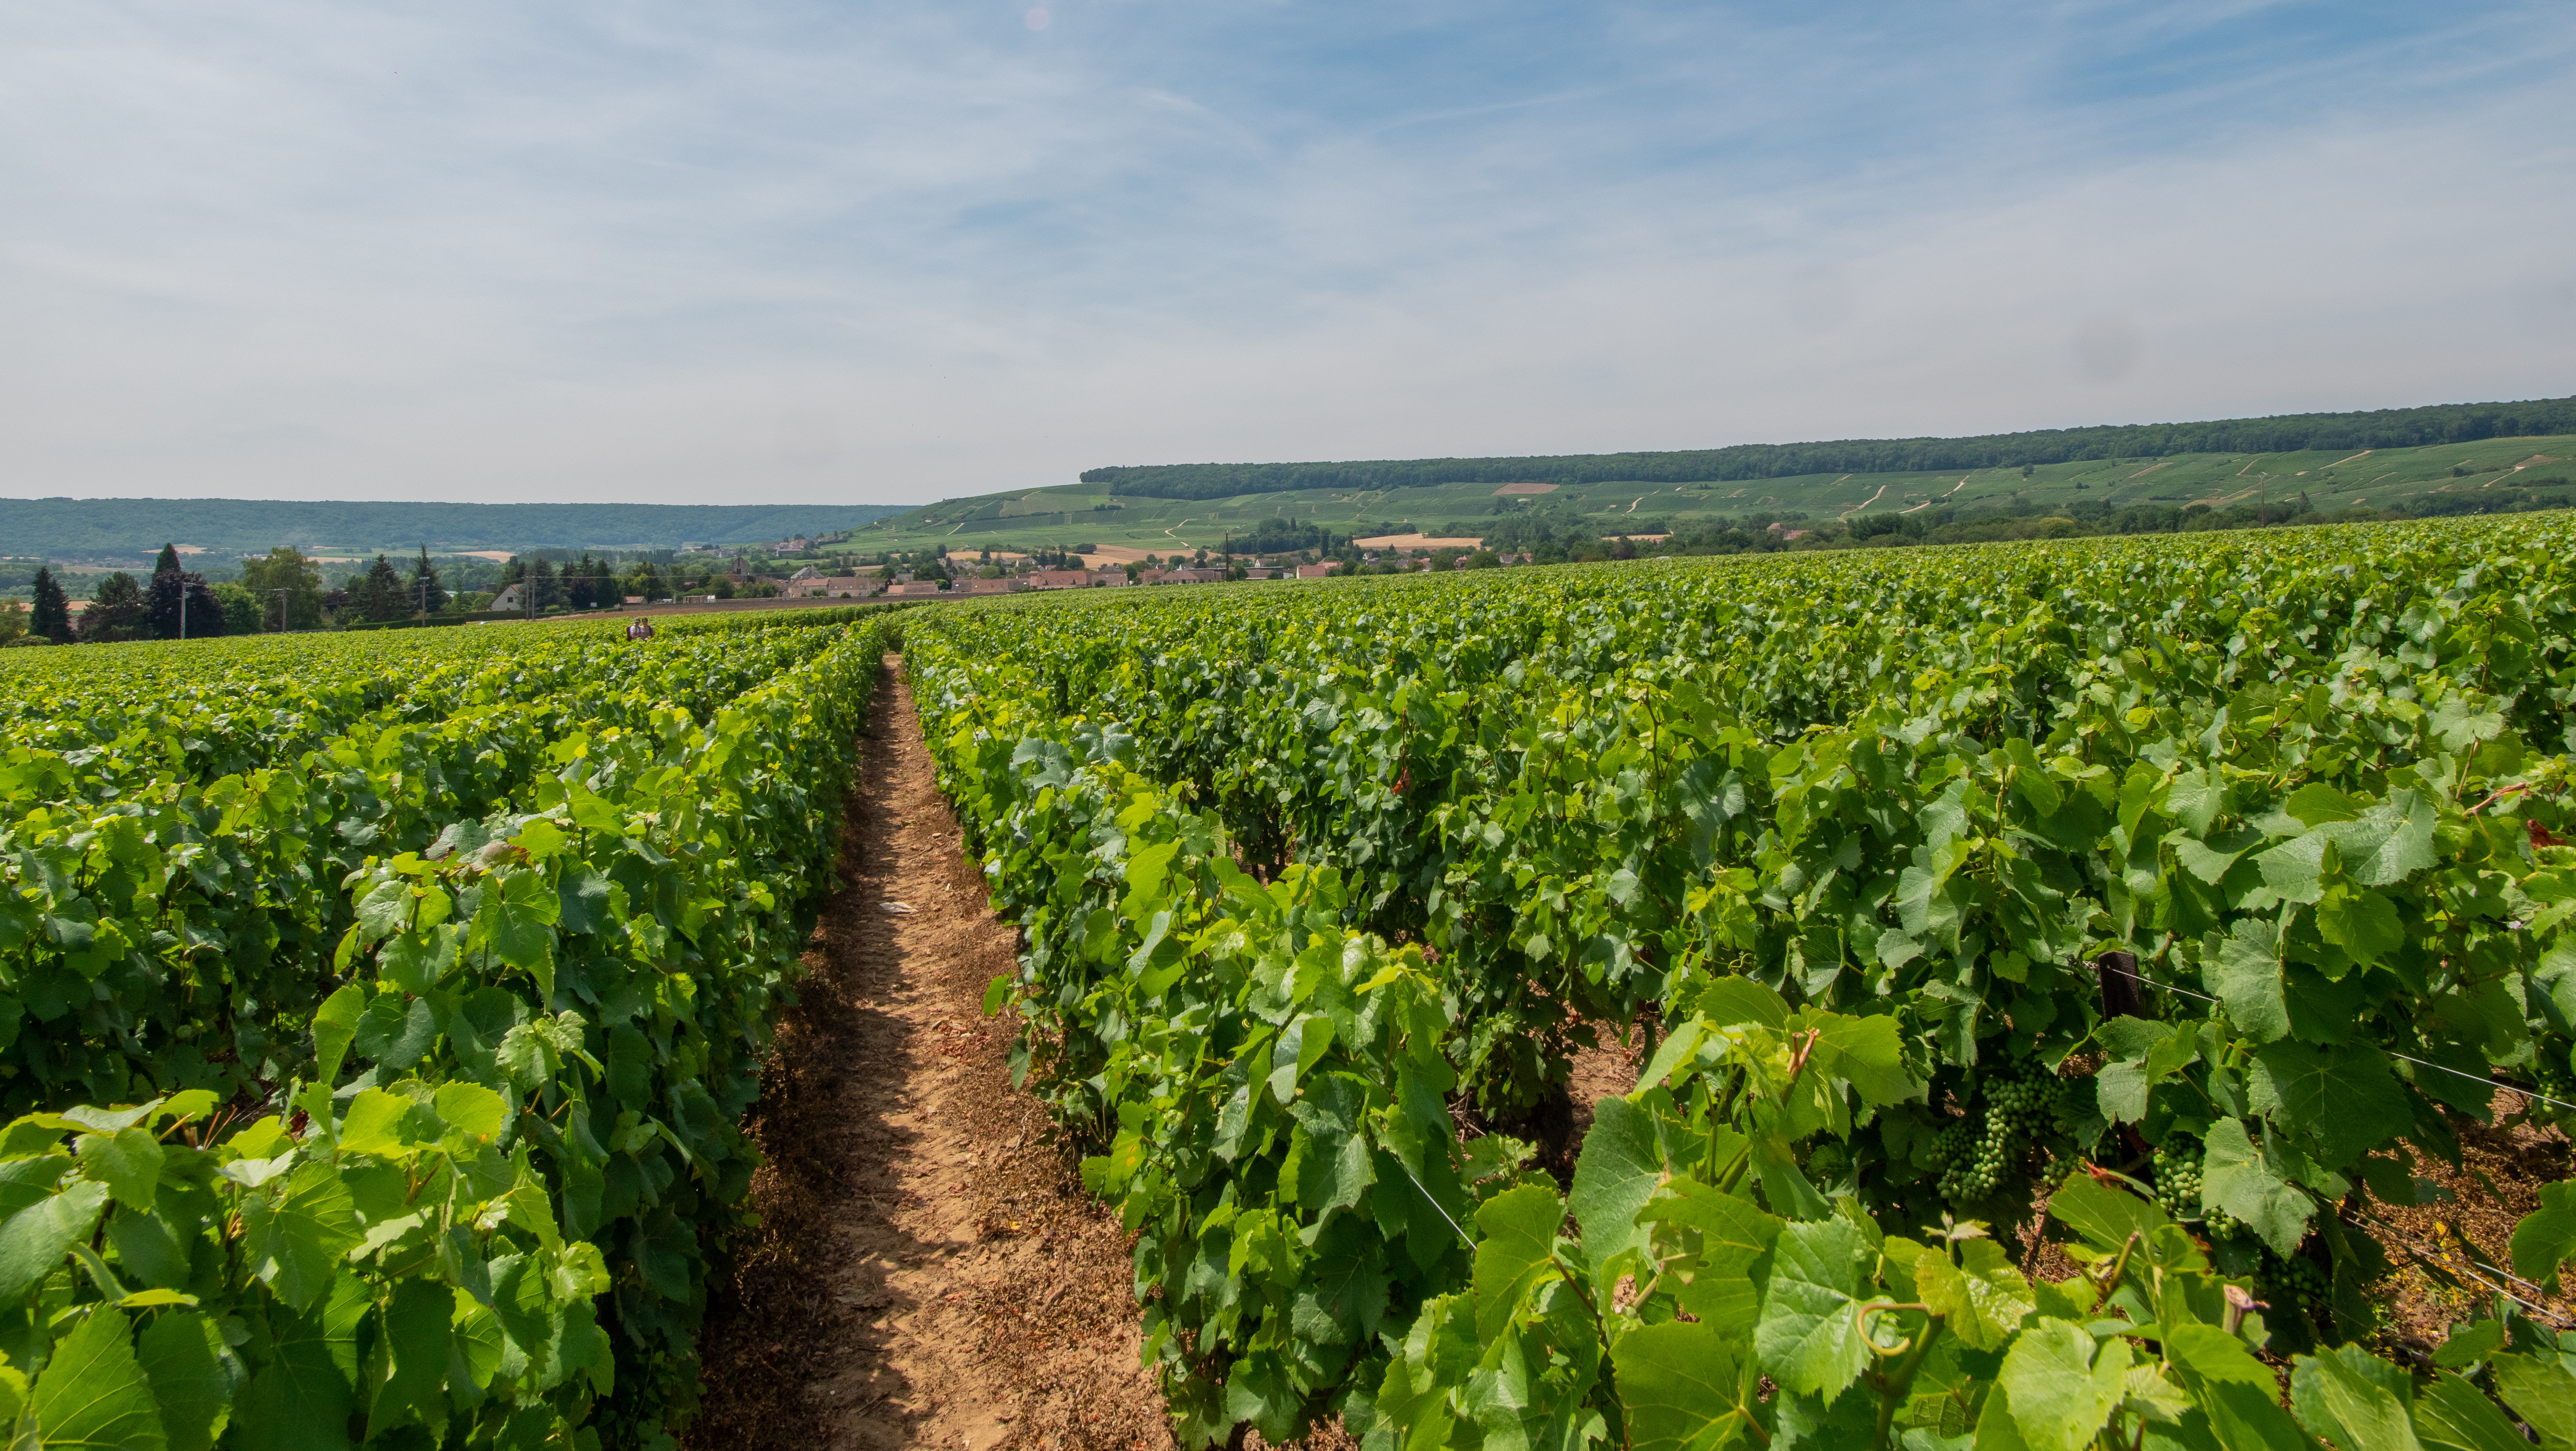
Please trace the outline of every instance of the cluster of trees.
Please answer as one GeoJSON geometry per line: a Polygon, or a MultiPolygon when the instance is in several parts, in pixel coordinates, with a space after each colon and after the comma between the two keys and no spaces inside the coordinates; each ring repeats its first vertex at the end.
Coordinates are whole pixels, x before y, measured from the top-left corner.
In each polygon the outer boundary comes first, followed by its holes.
{"type": "Polygon", "coordinates": [[[324,597],[325,608],[369,622],[381,622],[446,611],[452,598],[443,586],[424,546],[420,551],[408,580],[381,553],[363,573],[351,577],[340,590],[324,597]]]}
{"type": "Polygon", "coordinates": [[[139,581],[124,571],[111,574],[98,585],[89,609],[74,619],[67,593],[48,567],[39,566],[32,582],[32,608],[22,617],[14,606],[7,612],[9,623],[0,627],[0,644],[61,644],[149,639],[202,638],[226,634],[243,606],[220,598],[201,573],[185,569],[174,547],[165,544],[147,581],[139,581]]]}
{"type": "Polygon", "coordinates": [[[49,567],[39,567],[33,585],[33,607],[24,622],[25,643],[108,643],[153,639],[193,639],[320,627],[331,621],[383,621],[447,609],[454,602],[424,548],[407,576],[382,555],[337,588],[327,588],[318,564],[292,547],[279,547],[264,556],[242,560],[239,579],[209,582],[203,573],[185,568],[174,546],[165,544],[147,580],[119,570],[96,583],[87,610],[73,614],[68,594],[49,567]]]}
{"type": "MultiPolygon", "coordinates": [[[[685,585],[665,585],[661,572],[651,559],[644,560],[628,575],[620,576],[612,562],[596,560],[586,550],[576,559],[563,560],[561,568],[543,554],[514,556],[503,568],[496,583],[500,589],[524,583],[520,604],[539,613],[558,607],[585,610],[619,606],[630,591],[648,600],[666,598],[685,585]]],[[[706,573],[720,577],[712,564],[705,566],[706,573]]]]}
{"type": "Polygon", "coordinates": [[[683,595],[711,595],[719,599],[776,597],[783,591],[778,580],[752,570],[741,560],[688,558],[675,560],[658,551],[620,562],[615,556],[595,558],[587,551],[558,561],[542,551],[512,557],[493,580],[496,592],[525,584],[516,606],[540,613],[558,607],[580,610],[617,608],[630,596],[653,602],[683,595]]]}
{"type": "MultiPolygon", "coordinates": [[[[1654,535],[1668,532],[1666,522],[1658,517],[1584,515],[1562,508],[1503,511],[1496,519],[1448,524],[1442,532],[1463,536],[1481,536],[1487,547],[1507,551],[1532,550],[1551,545],[1579,549],[1602,542],[1605,535],[1654,535]]],[[[1756,529],[1780,516],[1761,515],[1756,529]]]]}
{"type": "Polygon", "coordinates": [[[1338,534],[1314,522],[1271,516],[1259,519],[1247,534],[1228,533],[1222,544],[1222,553],[1265,555],[1313,551],[1319,554],[1330,554],[1349,548],[1351,536],[1338,534]]]}
{"type": "Polygon", "coordinates": [[[1904,472],[2025,466],[2107,458],[2160,457],[2191,453],[2268,453],[2323,449],[2397,448],[2497,438],[2576,433],[2576,398],[2180,423],[2092,427],[1953,438],[1878,439],[1591,455],[1261,464],[1205,464],[1103,467],[1082,472],[1082,483],[1107,485],[1125,495],[1190,500],[1309,489],[1376,490],[1454,483],[1724,482],[1828,473],[1904,472]]]}
{"type": "Polygon", "coordinates": [[[119,571],[97,581],[88,610],[72,612],[69,593],[47,564],[33,565],[33,608],[0,605],[0,645],[174,639],[390,622],[483,608],[494,590],[525,582],[538,610],[616,608],[629,594],[656,600],[687,592],[773,597],[782,591],[776,579],[730,572],[741,563],[719,560],[676,564],[670,551],[647,551],[626,560],[560,551],[530,551],[500,564],[465,555],[444,560],[474,577],[471,585],[456,588],[424,546],[402,566],[383,553],[334,584],[326,582],[320,563],[289,545],[240,561],[238,579],[215,579],[184,567],[175,548],[166,544],[147,580],[119,571]]]}

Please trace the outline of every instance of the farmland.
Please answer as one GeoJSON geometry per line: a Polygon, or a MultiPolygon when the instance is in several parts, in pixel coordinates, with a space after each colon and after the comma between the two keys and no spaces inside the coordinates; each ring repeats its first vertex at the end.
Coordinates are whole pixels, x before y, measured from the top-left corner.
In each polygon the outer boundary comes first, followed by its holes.
{"type": "Polygon", "coordinates": [[[2540,514],[2457,520],[1111,592],[671,621],[652,643],[591,623],[14,651],[0,655],[0,962],[6,966],[0,1409],[31,1445],[807,1445],[831,1437],[1095,1445],[1351,1434],[1371,1446],[2511,1446],[2560,1434],[2576,1381],[2562,1352],[2576,1204],[2562,1167],[2509,1183],[2518,1224],[2421,1249],[2406,1227],[2457,1213],[2498,1143],[2555,1145],[2576,1108],[2575,524],[2540,514]]]}
{"type": "Polygon", "coordinates": [[[846,547],[862,552],[948,547],[1022,550],[1089,543],[1161,554],[1217,546],[1271,518],[1318,525],[1342,535],[1481,535],[1512,514],[1559,516],[1602,535],[1692,528],[1757,517],[1836,521],[1880,515],[2001,512],[2043,517],[2076,508],[2304,506],[2319,512],[2359,507],[2427,512],[2478,507],[2479,498],[2539,486],[2565,493],[2576,470],[2576,437],[2548,436],[2375,450],[2323,449],[2270,454],[2212,453],[2094,459],[2020,467],[1815,474],[1730,482],[1591,481],[1539,486],[1484,481],[1357,489],[1313,488],[1189,500],[1121,494],[1114,482],[1069,485],[952,500],[877,520],[850,532],[846,547]]]}
{"type": "Polygon", "coordinates": [[[1302,594],[994,603],[917,620],[905,651],[941,775],[1028,950],[989,998],[1026,1016],[1026,1072],[1089,1152],[1082,1173],[1133,1229],[1147,1336],[1184,1444],[1222,1442],[1246,1421],[1275,1442],[1333,1416],[1375,1445],[2086,1444],[2519,1444],[2505,1409],[2537,1426],[2563,1391],[2551,1287],[2576,1238],[2567,1185],[2548,1184],[2509,1247],[2414,1263],[2484,1309],[2413,1377],[2370,1354],[2393,1264],[2383,1217],[2427,1203],[2431,1173],[2504,1104],[2525,1124],[2567,1115],[2576,893],[2567,784],[2576,618],[2565,516],[2543,520],[1624,568],[1465,580],[1376,580],[1302,594]],[[1639,1055],[1636,1085],[1569,1134],[1571,1061],[1612,1037],[1639,1055]],[[2038,1277],[1993,1238],[2039,1206],[2078,1275],[2038,1277]],[[2289,1359],[2288,1408],[2254,1350],[2289,1359]]]}
{"type": "Polygon", "coordinates": [[[737,1128],[831,864],[854,738],[879,670],[881,617],[817,611],[672,627],[647,649],[596,625],[10,652],[8,754],[0,760],[0,960],[6,963],[7,1218],[0,1407],[27,1445],[230,1446],[650,1444],[694,1405],[705,1255],[738,1229],[755,1157],[737,1128]]]}

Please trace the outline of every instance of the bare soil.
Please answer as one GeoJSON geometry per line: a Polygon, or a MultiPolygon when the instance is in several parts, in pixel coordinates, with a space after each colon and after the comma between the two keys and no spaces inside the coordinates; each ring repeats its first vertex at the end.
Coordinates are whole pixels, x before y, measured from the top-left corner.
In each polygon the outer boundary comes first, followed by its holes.
{"type": "Polygon", "coordinates": [[[2511,1275],[2510,1236],[2519,1219],[2539,1208],[2539,1188],[2571,1176],[2571,1147],[2565,1135],[2555,1129],[2510,1122],[2525,1105],[2512,1090],[2498,1090],[2486,1124],[2454,1113],[2450,1119],[2461,1145],[2463,1163],[2459,1171],[2428,1154],[2418,1153],[2416,1172],[2444,1197],[2430,1205],[2392,1205],[2370,1198],[2365,1227],[2379,1242],[2396,1268],[2372,1291],[2386,1318],[2382,1349],[2393,1355],[2421,1355],[2440,1343],[2448,1329],[2499,1290],[2517,1296],[2532,1314],[2557,1328],[2576,1328],[2576,1305],[2566,1293],[2553,1294],[2511,1275]]]}
{"type": "Polygon", "coordinates": [[[1139,1334],[1127,1241],[1113,1217],[1086,1193],[1040,1102],[1011,1086],[1007,1055],[1017,1023],[982,1016],[984,988],[1014,963],[1016,931],[990,914],[978,869],[961,855],[956,824],[937,788],[897,657],[888,656],[866,744],[861,783],[847,813],[840,882],[809,948],[800,1005],[786,1014],[750,1129],[769,1160],[752,1184],[761,1225],[744,1238],[715,1284],[702,1346],[706,1404],[685,1439],[692,1448],[1149,1448],[1172,1446],[1155,1384],[1138,1366],[1139,1334]]]}

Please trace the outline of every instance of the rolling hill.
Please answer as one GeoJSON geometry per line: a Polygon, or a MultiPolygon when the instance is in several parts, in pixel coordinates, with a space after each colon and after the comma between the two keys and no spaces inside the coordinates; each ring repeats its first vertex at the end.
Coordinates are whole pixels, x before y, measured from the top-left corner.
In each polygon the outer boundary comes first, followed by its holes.
{"type": "Polygon", "coordinates": [[[2513,494],[2566,485],[2576,453],[2576,398],[2337,414],[2057,430],[1953,439],[1864,440],[1658,453],[1256,465],[1172,465],[1091,469],[1076,484],[949,500],[862,526],[850,549],[1102,547],[1134,551],[1212,548],[1274,516],[1350,535],[1481,536],[1502,516],[1533,512],[1622,534],[1761,516],[1824,519],[1933,510],[2027,513],[2086,503],[2188,507],[2305,501],[2318,511],[2364,506],[2424,512],[2473,512],[2499,486],[2513,494]]]}
{"type": "Polygon", "coordinates": [[[340,553],[402,552],[424,544],[436,551],[537,548],[676,548],[687,542],[746,547],[796,535],[834,532],[907,511],[908,505],[708,505],[305,502],[215,499],[41,499],[0,501],[0,555],[83,558],[147,556],[168,541],[220,555],[262,553],[281,543],[340,553]]]}

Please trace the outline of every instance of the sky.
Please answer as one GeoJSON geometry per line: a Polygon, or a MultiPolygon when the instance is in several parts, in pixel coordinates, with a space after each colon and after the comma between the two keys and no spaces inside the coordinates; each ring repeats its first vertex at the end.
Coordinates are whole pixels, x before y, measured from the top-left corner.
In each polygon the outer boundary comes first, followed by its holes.
{"type": "Polygon", "coordinates": [[[892,504],[1067,482],[1093,465],[1586,452],[2225,417],[2576,393],[2576,8],[2562,3],[1606,3],[1212,0],[883,3],[131,3],[0,5],[0,495],[892,504]]]}

